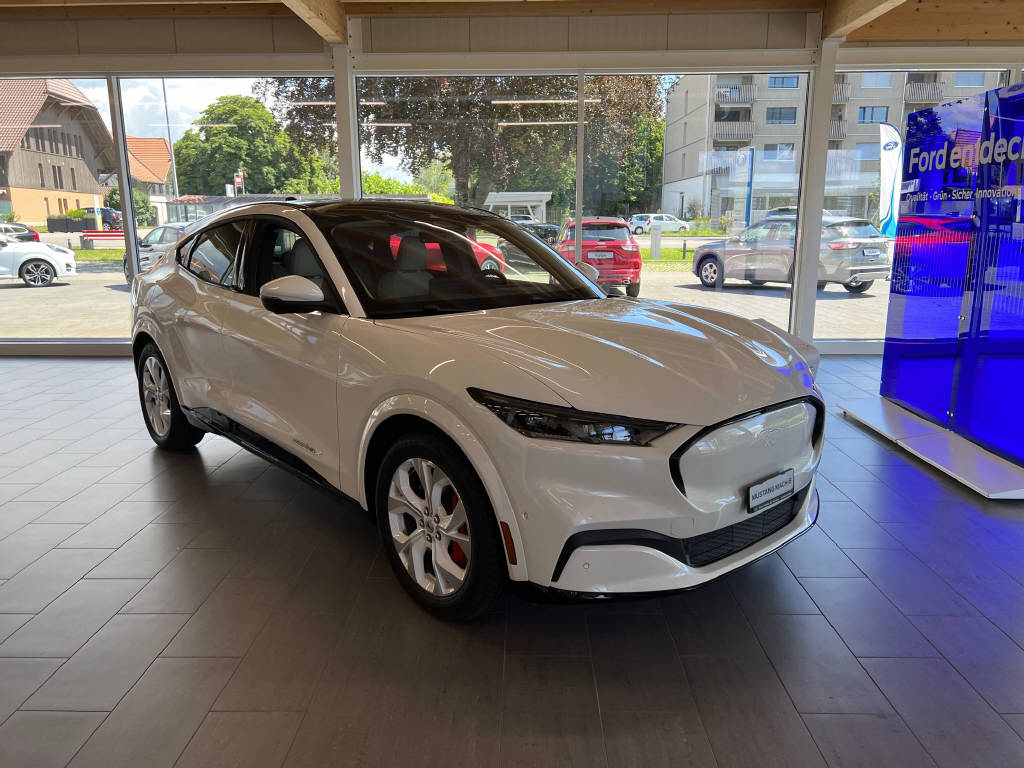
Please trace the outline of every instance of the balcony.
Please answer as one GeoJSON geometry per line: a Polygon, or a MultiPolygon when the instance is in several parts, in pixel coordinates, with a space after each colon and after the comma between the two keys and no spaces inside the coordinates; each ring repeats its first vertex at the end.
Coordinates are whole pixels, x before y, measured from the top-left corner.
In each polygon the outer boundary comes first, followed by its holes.
{"type": "Polygon", "coordinates": [[[849,100],[851,91],[851,85],[847,82],[838,82],[833,84],[833,97],[832,101],[834,104],[845,103],[849,100]]]}
{"type": "Polygon", "coordinates": [[[750,83],[736,85],[717,86],[715,90],[715,101],[719,104],[748,104],[754,102],[756,91],[754,84],[750,83]]]}
{"type": "Polygon", "coordinates": [[[753,138],[755,131],[755,127],[753,121],[716,121],[713,125],[713,139],[717,141],[749,141],[753,138]]]}
{"type": "Polygon", "coordinates": [[[847,136],[847,121],[843,119],[831,118],[829,126],[829,139],[845,139],[847,136]]]}
{"type": "Polygon", "coordinates": [[[911,82],[906,84],[905,91],[905,102],[910,103],[939,103],[943,101],[942,90],[940,83],[934,82],[911,82]]]}

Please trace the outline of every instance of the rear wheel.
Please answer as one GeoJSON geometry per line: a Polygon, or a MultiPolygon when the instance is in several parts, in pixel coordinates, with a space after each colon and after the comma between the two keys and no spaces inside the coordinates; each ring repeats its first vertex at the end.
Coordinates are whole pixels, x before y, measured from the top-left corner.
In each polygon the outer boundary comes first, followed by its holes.
{"type": "Polygon", "coordinates": [[[843,286],[848,292],[856,294],[864,293],[872,286],[874,281],[865,281],[863,282],[849,283],[844,283],[843,286]]]}
{"type": "Polygon", "coordinates": [[[707,288],[720,288],[723,283],[723,276],[720,262],[716,256],[708,256],[703,259],[698,268],[698,276],[703,286],[707,288]]]}
{"type": "Polygon", "coordinates": [[[377,478],[375,498],[375,512],[379,530],[393,570],[405,590],[425,609],[447,619],[466,620],[486,611],[501,592],[505,578],[504,556],[493,511],[483,487],[469,463],[456,449],[440,438],[426,433],[413,433],[397,441],[385,454],[377,478]]]}
{"type": "Polygon", "coordinates": [[[481,263],[480,267],[481,271],[490,272],[501,272],[501,266],[497,259],[491,258],[487,258],[481,263]]]}
{"type": "Polygon", "coordinates": [[[637,282],[633,282],[629,284],[626,289],[627,295],[634,298],[639,296],[640,290],[641,285],[639,281],[637,282]]]}
{"type": "Polygon", "coordinates": [[[53,281],[55,277],[55,269],[51,264],[41,259],[31,259],[23,264],[20,270],[20,276],[25,283],[31,287],[42,287],[50,285],[53,281]]]}
{"type": "Polygon", "coordinates": [[[147,343],[138,358],[137,371],[140,399],[145,423],[154,442],[163,449],[176,451],[190,449],[203,439],[205,432],[191,425],[187,420],[180,406],[164,360],[155,344],[147,343]]]}

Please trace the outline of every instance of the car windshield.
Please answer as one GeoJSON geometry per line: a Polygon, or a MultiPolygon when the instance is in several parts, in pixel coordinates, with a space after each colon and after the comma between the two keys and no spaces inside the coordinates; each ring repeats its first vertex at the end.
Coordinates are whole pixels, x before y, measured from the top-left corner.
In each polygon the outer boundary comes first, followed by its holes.
{"type": "MultiPolygon", "coordinates": [[[[619,224],[598,222],[600,223],[583,223],[583,241],[624,241],[629,240],[629,230],[625,225],[619,224]]],[[[565,240],[575,240],[575,226],[569,226],[566,231],[565,240]]]]}
{"type": "Polygon", "coordinates": [[[827,225],[826,229],[836,236],[844,238],[861,238],[882,237],[881,233],[868,220],[850,220],[827,225]]]}
{"type": "Polygon", "coordinates": [[[471,311],[537,303],[599,298],[605,296],[538,238],[510,222],[453,208],[451,212],[395,211],[393,207],[331,205],[308,211],[310,216],[331,245],[369,317],[398,317],[471,311]]]}

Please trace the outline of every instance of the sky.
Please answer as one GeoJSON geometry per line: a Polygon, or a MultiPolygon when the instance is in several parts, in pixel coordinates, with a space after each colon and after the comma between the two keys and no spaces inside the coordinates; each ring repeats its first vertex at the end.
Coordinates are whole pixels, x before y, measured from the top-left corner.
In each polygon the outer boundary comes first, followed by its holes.
{"type": "MultiPolygon", "coordinates": [[[[256,78],[231,78],[198,77],[194,78],[169,78],[165,80],[167,95],[167,118],[165,114],[161,78],[125,79],[121,81],[122,102],[126,132],[129,136],[167,138],[169,121],[172,144],[179,139],[207,106],[221,96],[234,94],[251,95],[256,78]]],[[[101,79],[74,79],[73,83],[96,105],[109,129],[111,125],[106,81],[101,79]]],[[[410,175],[400,167],[398,158],[389,156],[379,165],[373,164],[367,157],[362,156],[362,169],[407,181],[411,179],[410,175]]],[[[269,109],[273,102],[265,102],[269,109]]]]}

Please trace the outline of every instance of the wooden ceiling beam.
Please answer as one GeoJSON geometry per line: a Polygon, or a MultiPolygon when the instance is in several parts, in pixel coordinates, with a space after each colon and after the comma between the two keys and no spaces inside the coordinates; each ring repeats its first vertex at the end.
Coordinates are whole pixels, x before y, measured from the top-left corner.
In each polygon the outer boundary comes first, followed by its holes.
{"type": "Polygon", "coordinates": [[[720,13],[821,11],[826,0],[719,0],[713,3],[706,0],[633,0],[627,3],[620,0],[499,0],[495,2],[482,2],[478,0],[411,1],[403,0],[357,0],[345,3],[346,13],[351,17],[380,16],[553,16],[663,14],[668,13],[720,13]]]}
{"type": "Polygon", "coordinates": [[[345,7],[337,0],[284,0],[284,4],[290,8],[292,12],[307,24],[328,43],[348,43],[348,20],[345,14],[345,7]]]}
{"type": "Polygon", "coordinates": [[[827,0],[824,12],[822,27],[822,38],[844,38],[858,29],[903,4],[906,0],[827,0]]]}
{"type": "Polygon", "coordinates": [[[247,18],[261,17],[294,18],[294,13],[281,2],[250,2],[228,3],[201,3],[150,4],[128,7],[121,5],[83,6],[48,6],[31,8],[22,6],[4,7],[3,19],[11,20],[95,19],[100,20],[120,18],[142,19],[157,18],[193,18],[224,17],[247,18]]]}
{"type": "Polygon", "coordinates": [[[936,41],[1011,41],[1024,40],[1024,19],[1020,16],[1020,0],[909,0],[904,4],[860,28],[848,36],[848,40],[860,42],[883,42],[904,41],[913,42],[936,41]]]}

